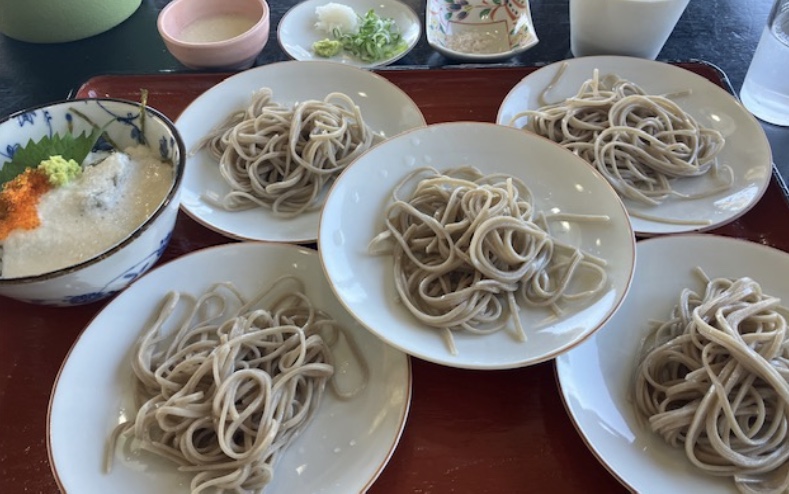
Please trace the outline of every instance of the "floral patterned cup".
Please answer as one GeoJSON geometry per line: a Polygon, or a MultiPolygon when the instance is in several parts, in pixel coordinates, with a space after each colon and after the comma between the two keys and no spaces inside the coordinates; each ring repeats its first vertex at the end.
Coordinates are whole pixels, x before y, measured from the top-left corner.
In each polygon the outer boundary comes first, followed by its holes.
{"type": "Polygon", "coordinates": [[[428,0],[426,10],[426,31],[428,43],[437,51],[450,58],[478,61],[493,61],[513,56],[535,45],[538,41],[531,17],[528,0],[428,0]]]}

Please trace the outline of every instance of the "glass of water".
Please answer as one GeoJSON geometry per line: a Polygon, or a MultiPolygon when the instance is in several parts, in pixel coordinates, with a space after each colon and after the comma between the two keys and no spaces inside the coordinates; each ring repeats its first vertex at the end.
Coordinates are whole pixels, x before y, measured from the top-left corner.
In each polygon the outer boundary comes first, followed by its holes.
{"type": "Polygon", "coordinates": [[[776,0],[771,10],[765,27],[746,75],[740,94],[741,101],[750,112],[764,121],[781,126],[789,126],[789,0],[776,0]]]}

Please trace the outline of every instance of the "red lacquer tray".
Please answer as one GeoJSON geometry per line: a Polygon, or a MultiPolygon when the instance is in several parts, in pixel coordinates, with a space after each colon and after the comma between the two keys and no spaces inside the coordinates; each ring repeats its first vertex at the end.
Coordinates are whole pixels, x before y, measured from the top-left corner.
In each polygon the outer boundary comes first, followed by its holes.
{"type": "MultiPolygon", "coordinates": [[[[408,493],[439,494],[447,493],[598,492],[616,493],[626,491],[585,446],[564,409],[551,362],[516,370],[476,371],[447,368],[413,358],[413,397],[406,429],[392,459],[369,492],[373,494],[408,493]]],[[[49,466],[46,445],[46,416],[50,391],[62,362],[79,333],[107,302],[72,308],[37,307],[0,298],[0,493],[34,492],[47,494],[59,492],[49,466]]],[[[509,90],[535,67],[491,67],[471,69],[467,68],[384,70],[378,72],[405,90],[422,109],[428,123],[461,120],[495,121],[498,107],[509,90]]],[[[84,83],[75,97],[106,96],[138,100],[141,87],[149,90],[149,104],[175,119],[190,101],[230,74],[101,75],[84,83]]],[[[761,201],[747,215],[713,233],[736,236],[789,251],[789,206],[778,179],[774,177],[761,201]]],[[[232,241],[180,214],[174,235],[162,262],[210,245],[232,241]]],[[[681,65],[729,89],[725,76],[709,64],[693,62],[681,65]]]]}

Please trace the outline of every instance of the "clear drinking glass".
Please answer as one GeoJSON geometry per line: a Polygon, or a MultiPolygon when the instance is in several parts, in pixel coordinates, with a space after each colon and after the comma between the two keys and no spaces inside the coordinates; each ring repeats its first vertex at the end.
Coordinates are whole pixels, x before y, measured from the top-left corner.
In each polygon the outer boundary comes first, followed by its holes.
{"type": "Polygon", "coordinates": [[[789,0],[776,0],[771,10],[765,27],[746,75],[740,94],[741,101],[750,112],[762,120],[781,126],[789,126],[789,0]]]}

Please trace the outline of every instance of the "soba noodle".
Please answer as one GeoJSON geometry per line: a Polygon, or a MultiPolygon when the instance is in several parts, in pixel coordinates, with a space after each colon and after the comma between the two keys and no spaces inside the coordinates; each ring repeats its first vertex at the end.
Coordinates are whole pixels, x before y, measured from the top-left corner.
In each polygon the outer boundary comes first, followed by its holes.
{"type": "Polygon", "coordinates": [[[335,381],[331,346],[343,336],[365,375],[367,368],[353,341],[334,320],[311,304],[300,282],[292,277],[284,277],[247,302],[230,283],[216,284],[196,300],[173,291],[167,296],[155,318],[140,337],[134,350],[132,361],[137,412],[131,420],[117,427],[111,438],[106,468],[110,469],[116,442],[121,435],[131,435],[136,446],[177,463],[180,470],[192,473],[191,492],[259,492],[271,481],[276,458],[308,424],[318,409],[327,383],[338,397],[345,399],[355,396],[366,382],[366,375],[358,389],[341,390],[335,381]]]}
{"type": "MultiPolygon", "coordinates": [[[[547,104],[538,109],[519,113],[509,122],[512,126],[522,117],[528,117],[525,129],[550,139],[575,153],[597,168],[621,196],[646,205],[655,206],[671,196],[689,199],[708,196],[730,188],[733,180],[731,167],[719,167],[716,158],[724,145],[724,137],[716,130],[701,126],[695,119],[667,96],[649,95],[633,82],[611,75],[600,78],[597,68],[592,78],[583,83],[577,94],[557,103],[547,104]],[[709,173],[721,181],[721,186],[695,195],[685,195],[672,188],[672,182],[676,179],[701,176],[709,173]],[[727,176],[719,177],[720,172],[725,170],[727,176]]],[[[565,64],[545,92],[551,90],[564,71],[565,64]]]]}
{"type": "Polygon", "coordinates": [[[688,289],[683,290],[669,320],[655,324],[645,343],[635,382],[635,403],[639,415],[648,419],[649,426],[670,445],[683,449],[692,463],[711,475],[732,476],[738,489],[745,493],[785,492],[789,489],[789,462],[789,344],[786,319],[777,299],[763,293],[761,286],[750,278],[710,280],[702,274],[706,288],[700,294],[688,289]]]}
{"type": "Polygon", "coordinates": [[[195,151],[205,147],[218,162],[221,175],[232,190],[223,197],[207,192],[205,199],[220,207],[232,211],[250,209],[258,206],[269,209],[276,215],[282,217],[293,217],[321,206],[326,188],[350,162],[381,139],[365,122],[358,107],[349,96],[341,93],[331,93],[322,100],[307,100],[291,106],[284,106],[274,103],[271,89],[264,88],[254,93],[251,105],[245,110],[232,114],[197,145],[195,151]]]}
{"type": "MultiPolygon", "coordinates": [[[[442,172],[429,168],[418,169],[403,180],[393,191],[393,200],[386,210],[385,219],[386,229],[369,244],[372,253],[390,253],[394,260],[395,287],[401,301],[418,320],[432,327],[441,329],[451,353],[457,353],[451,332],[460,330],[475,334],[488,334],[502,329],[514,319],[517,339],[526,340],[518,312],[518,306],[550,308],[559,313],[564,302],[592,297],[603,289],[607,281],[605,261],[559,241],[550,234],[548,224],[552,217],[536,210],[530,190],[520,179],[498,174],[485,176],[475,168],[465,167],[442,172]],[[589,278],[593,283],[577,282],[589,278]]],[[[559,214],[558,221],[607,221],[609,217],[559,214]]]]}

